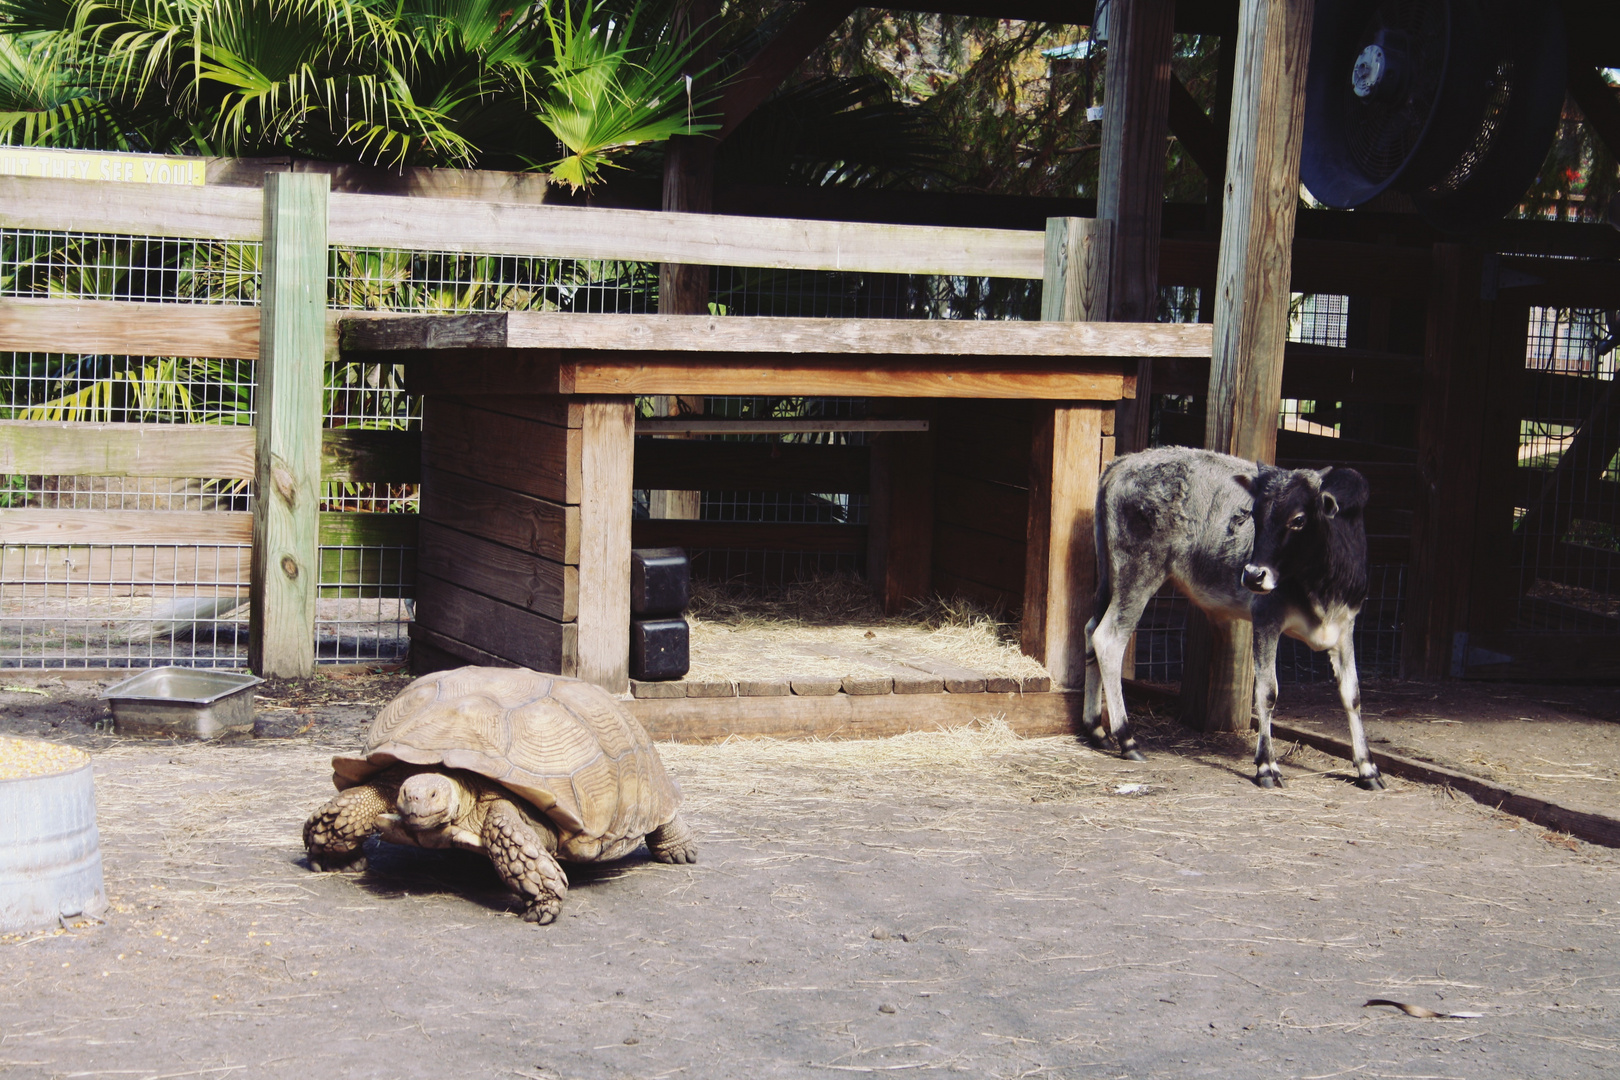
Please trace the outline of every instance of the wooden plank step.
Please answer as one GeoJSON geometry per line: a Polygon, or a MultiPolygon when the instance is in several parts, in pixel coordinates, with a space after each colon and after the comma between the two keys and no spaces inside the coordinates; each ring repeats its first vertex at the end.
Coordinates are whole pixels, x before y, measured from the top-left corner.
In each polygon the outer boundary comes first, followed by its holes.
{"type": "Polygon", "coordinates": [[[1015,732],[1026,737],[1069,735],[1077,731],[1083,702],[1083,692],[1059,691],[1050,693],[945,694],[929,695],[852,695],[837,692],[820,696],[740,696],[717,699],[665,698],[631,698],[625,703],[655,740],[700,743],[719,742],[733,736],[788,738],[876,738],[916,731],[942,730],[1001,716],[1015,732]]]}

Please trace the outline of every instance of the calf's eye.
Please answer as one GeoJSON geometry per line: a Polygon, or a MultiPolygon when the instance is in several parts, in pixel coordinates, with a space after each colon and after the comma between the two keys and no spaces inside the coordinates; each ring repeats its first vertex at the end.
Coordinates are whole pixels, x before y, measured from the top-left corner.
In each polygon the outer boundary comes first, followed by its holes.
{"type": "Polygon", "coordinates": [[[1298,531],[1304,528],[1306,521],[1305,515],[1301,512],[1291,517],[1287,523],[1287,528],[1292,531],[1298,531]]]}

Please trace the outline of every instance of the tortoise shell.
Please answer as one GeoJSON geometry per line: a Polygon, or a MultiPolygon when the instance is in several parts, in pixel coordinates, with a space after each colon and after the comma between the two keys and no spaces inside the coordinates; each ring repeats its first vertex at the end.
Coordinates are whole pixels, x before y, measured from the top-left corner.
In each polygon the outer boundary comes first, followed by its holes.
{"type": "Polygon", "coordinates": [[[364,757],[334,757],[334,783],[342,791],[397,763],[466,770],[494,780],[524,799],[556,825],[566,858],[611,858],[674,817],[682,797],[641,724],[607,691],[583,681],[516,668],[465,667],[420,677],[378,713],[367,732],[364,757]]]}

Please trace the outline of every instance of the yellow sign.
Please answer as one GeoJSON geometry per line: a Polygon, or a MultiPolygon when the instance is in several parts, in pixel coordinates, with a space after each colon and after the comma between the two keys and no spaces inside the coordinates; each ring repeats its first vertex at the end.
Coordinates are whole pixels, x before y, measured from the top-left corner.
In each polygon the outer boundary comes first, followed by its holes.
{"type": "Polygon", "coordinates": [[[203,186],[206,180],[206,161],[202,158],[107,152],[24,148],[0,146],[0,174],[48,178],[193,186],[203,186]]]}

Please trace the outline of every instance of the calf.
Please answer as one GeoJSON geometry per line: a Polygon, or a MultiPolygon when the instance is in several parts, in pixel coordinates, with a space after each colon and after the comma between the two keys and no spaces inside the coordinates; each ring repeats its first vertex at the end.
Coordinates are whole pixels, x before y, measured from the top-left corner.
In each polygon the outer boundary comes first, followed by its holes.
{"type": "Polygon", "coordinates": [[[1271,720],[1277,692],[1276,655],[1280,634],[1288,634],[1318,651],[1329,651],[1350,730],[1359,786],[1371,790],[1384,787],[1379,772],[1369,758],[1362,722],[1353,644],[1354,622],[1367,593],[1366,542],[1363,514],[1369,492],[1365,479],[1353,469],[1287,470],[1203,450],[1163,447],[1114,460],[1102,478],[1095,519],[1098,583],[1094,616],[1088,624],[1084,720],[1092,746],[1104,745],[1101,703],[1105,694],[1111,730],[1126,758],[1140,760],[1123,700],[1121,669],[1126,646],[1149,600],[1168,579],[1214,621],[1250,620],[1254,626],[1255,709],[1259,722],[1255,781],[1264,788],[1281,784],[1271,740],[1271,720]]]}

